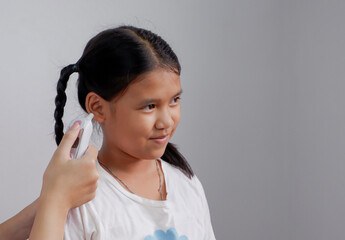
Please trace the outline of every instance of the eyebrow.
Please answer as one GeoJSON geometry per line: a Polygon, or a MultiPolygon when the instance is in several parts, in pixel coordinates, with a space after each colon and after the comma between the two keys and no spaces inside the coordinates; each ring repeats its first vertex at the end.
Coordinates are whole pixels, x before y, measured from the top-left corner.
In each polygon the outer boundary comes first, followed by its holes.
{"type": "MultiPolygon", "coordinates": [[[[138,104],[141,105],[146,105],[153,102],[158,102],[161,100],[157,99],[146,99],[142,101],[138,104]]],[[[173,96],[173,98],[183,93],[183,92],[182,88],[180,91],[173,96]]]]}

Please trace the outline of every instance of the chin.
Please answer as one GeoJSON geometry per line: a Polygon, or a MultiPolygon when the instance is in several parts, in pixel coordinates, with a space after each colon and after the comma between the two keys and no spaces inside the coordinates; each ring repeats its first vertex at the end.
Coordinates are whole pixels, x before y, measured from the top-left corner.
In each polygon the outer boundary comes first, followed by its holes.
{"type": "Polygon", "coordinates": [[[161,149],[163,150],[157,151],[152,152],[150,159],[155,159],[159,158],[163,156],[165,152],[165,148],[161,149]]]}

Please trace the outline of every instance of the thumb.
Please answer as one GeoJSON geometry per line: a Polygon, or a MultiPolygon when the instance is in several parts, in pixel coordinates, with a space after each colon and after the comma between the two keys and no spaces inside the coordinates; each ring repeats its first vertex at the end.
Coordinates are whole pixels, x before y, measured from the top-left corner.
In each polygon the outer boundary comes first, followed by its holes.
{"type": "Polygon", "coordinates": [[[81,158],[82,160],[86,160],[90,159],[96,161],[98,154],[98,150],[96,146],[89,145],[86,151],[82,157],[81,158]]]}
{"type": "Polygon", "coordinates": [[[72,126],[64,135],[56,151],[60,154],[61,154],[65,155],[69,157],[70,155],[71,149],[79,134],[80,126],[81,121],[76,121],[72,126]]]}

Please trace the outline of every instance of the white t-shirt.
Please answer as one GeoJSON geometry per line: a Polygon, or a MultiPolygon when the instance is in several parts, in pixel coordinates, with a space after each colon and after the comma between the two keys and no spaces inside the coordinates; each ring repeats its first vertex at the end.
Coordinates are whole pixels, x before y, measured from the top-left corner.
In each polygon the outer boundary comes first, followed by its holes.
{"type": "Polygon", "coordinates": [[[91,201],[77,208],[71,209],[68,214],[65,229],[65,234],[64,239],[69,240],[87,239],[118,240],[215,240],[213,229],[211,223],[209,208],[202,185],[196,175],[190,179],[176,167],[159,158],[161,164],[165,179],[167,195],[167,200],[161,201],[144,198],[129,192],[114,178],[97,163],[97,167],[100,175],[96,192],[96,197],[91,201]]]}

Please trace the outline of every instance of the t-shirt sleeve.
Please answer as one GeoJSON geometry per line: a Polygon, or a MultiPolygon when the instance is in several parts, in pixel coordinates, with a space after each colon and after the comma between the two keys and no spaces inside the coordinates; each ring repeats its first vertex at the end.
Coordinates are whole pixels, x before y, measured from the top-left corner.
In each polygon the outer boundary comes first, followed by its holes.
{"type": "Polygon", "coordinates": [[[203,210],[202,208],[203,214],[203,218],[205,229],[205,237],[202,239],[205,240],[216,240],[213,229],[211,221],[211,218],[208,204],[205,192],[201,183],[197,176],[195,175],[196,181],[200,192],[200,196],[202,201],[203,210]]]}

